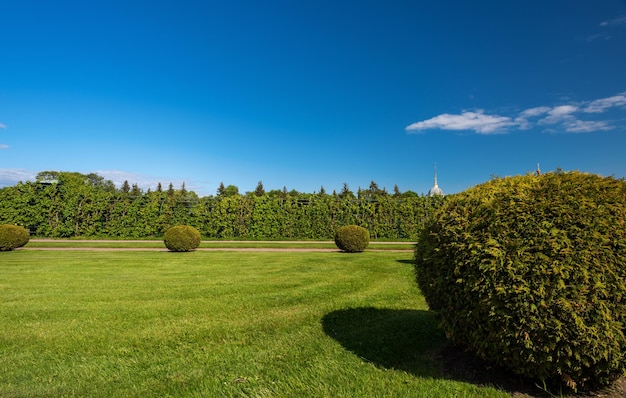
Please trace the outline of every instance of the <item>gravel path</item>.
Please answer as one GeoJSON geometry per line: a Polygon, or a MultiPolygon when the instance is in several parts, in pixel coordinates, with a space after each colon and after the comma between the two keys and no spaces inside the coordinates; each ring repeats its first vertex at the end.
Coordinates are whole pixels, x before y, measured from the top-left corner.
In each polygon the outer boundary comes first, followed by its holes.
{"type": "MultiPolygon", "coordinates": [[[[259,252],[341,252],[341,250],[334,248],[308,248],[304,247],[292,248],[275,248],[269,247],[247,248],[223,247],[225,248],[199,248],[195,251],[226,251],[259,252]]],[[[90,247],[86,246],[80,247],[29,247],[26,245],[18,250],[64,251],[160,251],[165,252],[169,251],[164,247],[160,248],[149,247],[141,248],[90,247]]],[[[154,243],[160,241],[148,240],[110,240],[106,239],[88,240],[58,239],[31,239],[30,242],[63,242],[61,243],[73,242],[82,244],[89,243],[144,243],[142,242],[154,243]]],[[[331,241],[267,241],[267,245],[291,243],[304,245],[324,243],[331,244],[335,242],[331,241]]],[[[262,241],[210,241],[201,241],[204,243],[252,243],[256,244],[263,243],[262,241]]],[[[391,250],[379,249],[366,249],[366,251],[379,252],[412,252],[412,249],[395,249],[391,250]]],[[[407,242],[376,242],[377,245],[394,244],[407,244],[407,242]]]]}

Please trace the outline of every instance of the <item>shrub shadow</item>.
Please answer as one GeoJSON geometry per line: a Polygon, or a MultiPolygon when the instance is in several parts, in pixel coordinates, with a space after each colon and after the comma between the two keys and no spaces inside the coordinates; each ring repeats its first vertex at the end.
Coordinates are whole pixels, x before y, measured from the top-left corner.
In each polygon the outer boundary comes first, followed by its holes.
{"type": "MultiPolygon", "coordinates": [[[[434,346],[440,346],[445,343],[445,338],[436,323],[433,314],[427,311],[367,308],[354,308],[334,311],[325,315],[322,320],[322,326],[325,333],[341,344],[344,348],[365,360],[377,366],[385,368],[392,368],[422,375],[432,372],[432,361],[430,349],[434,346]]],[[[433,373],[427,376],[437,376],[433,373]]]]}
{"type": "Polygon", "coordinates": [[[438,378],[469,383],[481,386],[491,386],[507,392],[517,397],[542,397],[546,396],[533,381],[520,377],[505,369],[491,365],[477,358],[459,347],[449,344],[439,326],[432,312],[419,310],[399,310],[364,307],[333,311],[322,318],[322,326],[325,333],[339,343],[346,349],[364,360],[380,368],[401,370],[422,377],[438,378]]]}

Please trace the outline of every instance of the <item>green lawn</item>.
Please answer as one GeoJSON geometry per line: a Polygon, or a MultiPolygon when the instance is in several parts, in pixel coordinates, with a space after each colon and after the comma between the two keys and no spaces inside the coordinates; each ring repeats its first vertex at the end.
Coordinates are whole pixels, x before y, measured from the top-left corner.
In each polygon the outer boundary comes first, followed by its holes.
{"type": "Polygon", "coordinates": [[[441,377],[432,353],[445,342],[412,278],[411,253],[365,252],[360,254],[297,252],[197,252],[185,253],[113,251],[54,251],[22,250],[0,253],[0,397],[488,397],[506,397],[506,393],[441,377]]]}

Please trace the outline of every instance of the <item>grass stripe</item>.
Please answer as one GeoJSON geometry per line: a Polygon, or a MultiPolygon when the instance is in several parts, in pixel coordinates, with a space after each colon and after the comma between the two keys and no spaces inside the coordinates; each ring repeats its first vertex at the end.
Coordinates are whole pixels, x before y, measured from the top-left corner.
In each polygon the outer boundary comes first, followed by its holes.
{"type": "Polygon", "coordinates": [[[105,251],[74,252],[24,250],[0,254],[0,397],[325,397],[507,397],[497,390],[444,379],[432,358],[432,350],[445,342],[413,280],[410,253],[372,252],[350,255],[339,253],[197,252],[190,253],[105,251]]]}

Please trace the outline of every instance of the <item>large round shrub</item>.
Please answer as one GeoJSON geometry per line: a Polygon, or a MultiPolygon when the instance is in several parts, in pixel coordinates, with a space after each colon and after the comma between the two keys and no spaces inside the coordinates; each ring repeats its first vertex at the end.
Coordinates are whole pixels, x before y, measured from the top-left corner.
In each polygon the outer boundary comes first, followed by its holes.
{"type": "Polygon", "coordinates": [[[335,235],[335,243],[340,250],[351,253],[364,251],[367,247],[369,245],[370,237],[368,230],[362,227],[355,225],[346,225],[337,229],[335,235]]]}
{"type": "Polygon", "coordinates": [[[0,227],[0,251],[8,251],[13,250],[17,248],[25,246],[29,241],[30,236],[28,230],[20,226],[8,224],[2,224],[0,227]]]}
{"type": "Polygon", "coordinates": [[[180,225],[169,228],[164,235],[164,243],[168,250],[176,252],[186,252],[195,250],[200,245],[201,239],[201,234],[197,229],[191,226],[184,225],[180,225]]]}
{"type": "Polygon", "coordinates": [[[415,265],[417,281],[431,309],[437,313],[445,333],[454,341],[465,345],[481,357],[532,378],[564,382],[569,387],[590,388],[609,383],[625,371],[626,336],[626,181],[578,172],[556,172],[539,176],[533,175],[496,179],[450,197],[427,224],[415,248],[415,265]]]}

